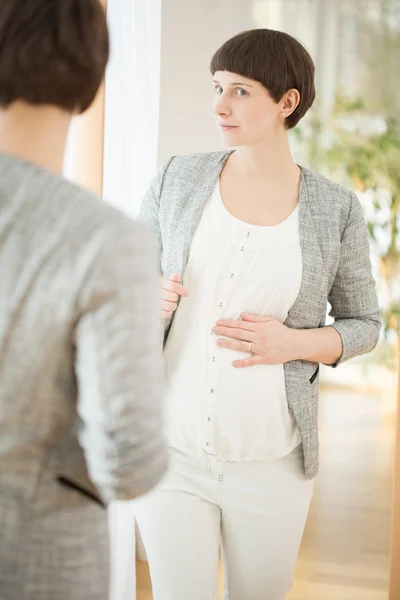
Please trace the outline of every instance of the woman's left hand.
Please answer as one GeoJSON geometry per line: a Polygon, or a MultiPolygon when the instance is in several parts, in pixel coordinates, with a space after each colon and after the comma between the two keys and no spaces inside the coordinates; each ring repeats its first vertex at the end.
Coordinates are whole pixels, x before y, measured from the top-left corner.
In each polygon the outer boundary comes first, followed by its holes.
{"type": "Polygon", "coordinates": [[[234,361],[233,366],[237,368],[241,368],[264,364],[273,365],[281,364],[295,359],[294,350],[294,341],[293,337],[294,331],[273,318],[247,314],[241,314],[242,320],[219,320],[213,330],[216,335],[224,337],[217,340],[218,347],[225,348],[252,354],[250,358],[234,361]]]}

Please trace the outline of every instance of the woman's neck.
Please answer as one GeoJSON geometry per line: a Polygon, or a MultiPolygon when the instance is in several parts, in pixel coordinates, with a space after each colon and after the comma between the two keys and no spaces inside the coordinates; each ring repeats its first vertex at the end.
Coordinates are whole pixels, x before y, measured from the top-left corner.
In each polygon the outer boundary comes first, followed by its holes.
{"type": "Polygon", "coordinates": [[[275,137],[272,142],[270,141],[252,145],[240,147],[231,158],[235,164],[235,169],[244,176],[250,176],[257,179],[270,181],[289,177],[299,172],[299,168],[294,161],[290,149],[286,131],[282,134],[275,137]]]}
{"type": "Polygon", "coordinates": [[[45,169],[62,174],[65,150],[71,115],[53,106],[47,105],[35,106],[19,101],[4,110],[0,110],[0,152],[12,155],[37,165],[45,169]]]}

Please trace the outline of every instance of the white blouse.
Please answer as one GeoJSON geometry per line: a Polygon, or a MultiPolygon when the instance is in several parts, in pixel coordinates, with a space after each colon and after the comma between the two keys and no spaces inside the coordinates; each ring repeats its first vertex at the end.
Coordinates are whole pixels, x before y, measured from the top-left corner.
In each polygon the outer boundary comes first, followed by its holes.
{"type": "Polygon", "coordinates": [[[300,443],[300,436],[287,403],[283,365],[260,365],[242,369],[234,369],[232,361],[251,355],[217,347],[217,336],[211,331],[219,319],[239,319],[242,312],[274,317],[283,323],[299,292],[302,274],[302,260],[299,230],[298,208],[280,225],[269,227],[250,225],[237,219],[230,214],[222,202],[218,183],[207,203],[192,243],[183,283],[188,289],[188,297],[181,299],[167,341],[164,353],[167,383],[167,433],[170,446],[195,455],[212,454],[224,461],[242,461],[275,459],[286,455],[300,443]]]}

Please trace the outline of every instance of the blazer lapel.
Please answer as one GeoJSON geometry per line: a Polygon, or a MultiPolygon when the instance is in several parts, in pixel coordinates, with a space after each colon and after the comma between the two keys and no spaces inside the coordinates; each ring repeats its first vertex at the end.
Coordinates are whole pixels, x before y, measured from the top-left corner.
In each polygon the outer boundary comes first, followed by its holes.
{"type": "Polygon", "coordinates": [[[326,276],[315,217],[318,205],[318,194],[308,175],[308,169],[302,169],[299,194],[299,222],[302,257],[302,281],[298,296],[290,311],[284,324],[290,327],[303,328],[317,327],[320,323],[321,319],[320,310],[313,310],[313,305],[320,296],[321,287],[324,283],[326,276]]]}
{"type": "Polygon", "coordinates": [[[164,272],[169,276],[174,273],[179,273],[183,276],[188,262],[190,249],[205,206],[215,187],[219,176],[231,152],[222,153],[218,161],[213,161],[198,172],[188,188],[183,190],[181,202],[175,207],[173,220],[177,225],[173,233],[173,239],[164,268],[164,272]]]}
{"type": "MultiPolygon", "coordinates": [[[[219,176],[231,152],[221,153],[220,159],[212,162],[198,172],[188,188],[183,190],[180,201],[175,208],[172,221],[178,225],[169,235],[170,240],[168,253],[162,261],[163,272],[166,277],[178,272],[183,278],[189,258],[190,248],[205,206],[215,187],[219,176]]],[[[164,320],[161,335],[165,346],[169,330],[175,317],[175,311],[169,318],[164,320]]]]}

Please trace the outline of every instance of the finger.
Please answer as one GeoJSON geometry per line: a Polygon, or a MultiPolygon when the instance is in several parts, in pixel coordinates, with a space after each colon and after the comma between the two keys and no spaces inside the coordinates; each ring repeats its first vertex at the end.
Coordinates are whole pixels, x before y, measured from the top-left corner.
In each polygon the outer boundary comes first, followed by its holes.
{"type": "MultiPolygon", "coordinates": [[[[175,273],[166,279],[175,283],[178,283],[178,285],[181,285],[182,278],[180,274],[175,273]]],[[[185,290],[187,294],[187,288],[185,288],[182,284],[182,290],[185,290]]],[[[182,292],[180,295],[184,295],[182,292]]]]}
{"type": "Polygon", "coordinates": [[[219,347],[245,353],[253,352],[253,347],[249,351],[249,342],[229,339],[223,338],[217,339],[217,344],[219,347]]]}
{"type": "Polygon", "coordinates": [[[221,319],[217,321],[217,325],[219,326],[220,325],[226,327],[237,328],[244,324],[243,323],[243,322],[239,320],[227,319],[221,319]]]}
{"type": "Polygon", "coordinates": [[[160,307],[162,311],[165,311],[170,313],[174,312],[177,308],[177,304],[176,302],[172,302],[166,301],[165,300],[161,302],[161,306],[160,307]]]}
{"type": "Polygon", "coordinates": [[[256,323],[264,322],[268,322],[273,320],[273,318],[259,315],[243,313],[242,314],[241,316],[243,321],[247,322],[256,323]]]}
{"type": "Polygon", "coordinates": [[[255,333],[247,330],[230,328],[228,327],[217,326],[213,328],[213,332],[217,335],[223,336],[229,338],[243,340],[247,342],[253,342],[255,339],[255,333]]]}
{"type": "Polygon", "coordinates": [[[162,289],[161,292],[161,299],[165,301],[175,302],[176,304],[177,300],[178,302],[179,296],[177,293],[168,291],[169,290],[162,289]]]}
{"type": "Polygon", "coordinates": [[[240,330],[249,332],[250,331],[254,331],[252,325],[249,324],[251,323],[246,323],[241,320],[234,320],[225,319],[217,321],[216,327],[221,327],[219,326],[235,329],[240,329],[240,330]]]}
{"type": "Polygon", "coordinates": [[[232,365],[233,365],[234,368],[242,369],[240,368],[246,368],[258,365],[263,364],[263,358],[260,356],[253,356],[250,358],[241,360],[233,361],[232,365]]]}
{"type": "Polygon", "coordinates": [[[186,297],[188,294],[187,288],[186,288],[179,283],[172,281],[168,279],[162,279],[161,286],[161,288],[175,293],[179,295],[180,296],[186,297]]]}

